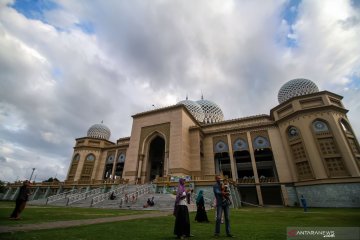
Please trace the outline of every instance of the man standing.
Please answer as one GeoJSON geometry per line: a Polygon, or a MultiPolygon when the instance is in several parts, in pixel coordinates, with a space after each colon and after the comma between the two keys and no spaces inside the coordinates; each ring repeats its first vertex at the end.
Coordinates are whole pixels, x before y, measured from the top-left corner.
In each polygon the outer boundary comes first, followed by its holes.
{"type": "Polygon", "coordinates": [[[300,200],[304,210],[304,212],[307,212],[307,203],[305,198],[302,194],[300,200]]]}
{"type": "Polygon", "coordinates": [[[23,185],[20,189],[19,193],[16,200],[16,204],[15,208],[12,213],[10,217],[10,219],[17,220],[19,220],[21,212],[22,212],[26,205],[26,203],[30,194],[30,188],[29,190],[30,182],[27,180],[26,179],[23,183],[23,185]]]}
{"type": "Polygon", "coordinates": [[[222,213],[224,210],[225,224],[227,237],[234,237],[231,233],[230,229],[229,210],[229,206],[228,201],[223,201],[228,193],[225,192],[222,186],[220,176],[216,175],[218,176],[215,177],[216,183],[213,187],[214,194],[216,199],[216,216],[215,237],[218,237],[220,233],[220,229],[222,213]]]}

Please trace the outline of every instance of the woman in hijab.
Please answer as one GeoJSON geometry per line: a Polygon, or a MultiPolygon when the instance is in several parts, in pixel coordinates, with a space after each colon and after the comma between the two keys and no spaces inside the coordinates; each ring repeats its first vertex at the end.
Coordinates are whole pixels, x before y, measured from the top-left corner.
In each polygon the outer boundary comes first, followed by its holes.
{"type": "Polygon", "coordinates": [[[205,210],[205,203],[203,195],[203,190],[200,190],[197,197],[196,202],[197,208],[197,212],[195,217],[195,221],[200,222],[209,222],[206,211],[205,210]]]}
{"type": "Polygon", "coordinates": [[[179,180],[179,184],[176,197],[174,211],[174,215],[176,219],[175,222],[174,233],[177,237],[179,240],[180,238],[193,236],[190,234],[190,225],[189,214],[186,199],[187,193],[185,187],[185,179],[181,178],[179,180]]]}

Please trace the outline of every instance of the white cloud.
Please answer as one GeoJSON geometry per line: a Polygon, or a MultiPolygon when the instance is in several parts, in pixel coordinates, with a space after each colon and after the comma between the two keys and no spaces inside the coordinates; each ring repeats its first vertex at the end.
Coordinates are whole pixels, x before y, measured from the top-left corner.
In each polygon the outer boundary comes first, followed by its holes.
{"type": "Polygon", "coordinates": [[[293,78],[304,77],[313,80],[321,90],[329,90],[344,96],[344,104],[350,111],[348,115],[356,133],[360,136],[360,126],[355,120],[360,118],[359,95],[353,84],[360,71],[359,45],[360,33],[360,11],[352,6],[350,1],[301,1],[298,7],[289,7],[288,11],[296,11],[297,17],[291,25],[281,17],[288,1],[226,1],[215,0],[207,1],[154,1],[150,4],[143,1],[74,1],[64,0],[59,2],[59,8],[44,12],[46,23],[36,20],[31,20],[1,2],[0,15],[0,113],[0,141],[6,148],[0,148],[1,168],[6,180],[15,180],[14,172],[21,172],[21,177],[28,177],[32,167],[36,167],[39,175],[44,178],[56,175],[63,180],[70,161],[74,138],[85,136],[89,126],[102,120],[112,130],[112,140],[130,135],[133,114],[152,109],[153,104],[157,107],[172,105],[188,96],[193,100],[198,100],[202,94],[222,107],[225,117],[229,119],[264,113],[269,114],[270,109],[277,105],[277,92],[284,83],[293,78]],[[79,27],[80,23],[90,23],[95,31],[89,34],[79,27]],[[296,40],[296,47],[288,47],[287,39],[296,40]]]}

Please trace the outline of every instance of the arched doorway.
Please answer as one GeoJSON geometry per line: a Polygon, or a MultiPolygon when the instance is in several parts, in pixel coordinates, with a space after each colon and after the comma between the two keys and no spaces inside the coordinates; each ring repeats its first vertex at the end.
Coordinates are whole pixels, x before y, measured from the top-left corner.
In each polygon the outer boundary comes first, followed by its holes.
{"type": "Polygon", "coordinates": [[[222,174],[224,177],[231,178],[232,176],[231,168],[230,159],[228,152],[223,152],[221,153],[216,153],[214,159],[215,157],[215,172],[217,175],[222,174]]]}
{"type": "Polygon", "coordinates": [[[114,155],[111,155],[107,157],[104,173],[103,179],[107,179],[112,177],[112,171],[113,167],[114,155]]]}
{"type": "Polygon", "coordinates": [[[151,141],[149,149],[147,175],[147,180],[150,181],[154,180],[157,177],[162,177],[164,173],[164,166],[165,146],[165,141],[162,137],[158,136],[157,136],[151,141]]]}
{"type": "Polygon", "coordinates": [[[239,181],[244,183],[252,182],[251,179],[254,179],[253,166],[252,168],[251,157],[249,151],[245,150],[241,151],[235,151],[234,154],[233,153],[237,168],[237,173],[239,181]]]}

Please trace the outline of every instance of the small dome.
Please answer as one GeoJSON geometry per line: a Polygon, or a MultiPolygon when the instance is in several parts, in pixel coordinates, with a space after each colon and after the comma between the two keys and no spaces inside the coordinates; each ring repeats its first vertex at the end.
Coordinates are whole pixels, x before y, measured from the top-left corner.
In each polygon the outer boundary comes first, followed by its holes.
{"type": "Polygon", "coordinates": [[[87,132],[87,137],[103,139],[109,140],[111,133],[110,129],[105,125],[101,123],[102,124],[95,124],[90,127],[87,132]]]}
{"type": "Polygon", "coordinates": [[[195,118],[197,121],[201,122],[205,121],[204,120],[205,115],[203,110],[199,104],[193,101],[186,99],[187,100],[183,100],[177,103],[177,105],[179,105],[181,104],[185,106],[195,118]]]}
{"type": "Polygon", "coordinates": [[[223,121],[224,117],[223,113],[219,106],[213,102],[208,100],[204,100],[202,96],[202,99],[195,102],[198,103],[200,105],[203,110],[205,115],[203,123],[214,123],[218,122],[223,121]]]}
{"type": "Polygon", "coordinates": [[[278,100],[280,104],[286,101],[291,98],[295,97],[296,96],[300,96],[309,94],[319,92],[319,90],[315,83],[310,80],[301,78],[297,78],[299,79],[294,79],[289,81],[283,85],[280,89],[278,93],[278,100]]]}

